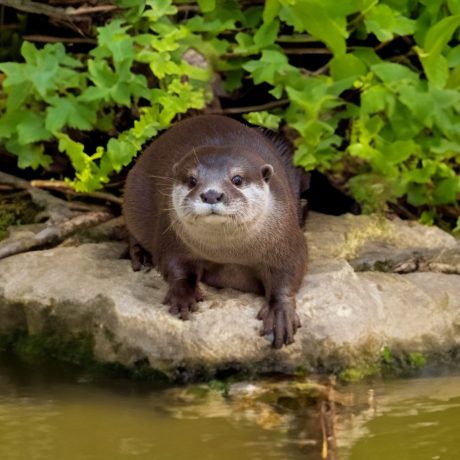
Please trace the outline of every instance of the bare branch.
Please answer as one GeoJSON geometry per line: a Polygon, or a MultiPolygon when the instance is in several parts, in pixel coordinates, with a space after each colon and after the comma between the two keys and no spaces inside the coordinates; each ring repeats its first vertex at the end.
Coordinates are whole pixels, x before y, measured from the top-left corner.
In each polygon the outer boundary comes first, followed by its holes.
{"type": "Polygon", "coordinates": [[[32,1],[28,0],[0,0],[0,4],[5,6],[29,13],[45,15],[51,17],[63,20],[69,20],[69,16],[63,9],[32,1]]]}
{"type": "Polygon", "coordinates": [[[44,189],[58,190],[65,193],[70,195],[81,196],[87,196],[96,199],[111,202],[121,206],[123,202],[122,198],[120,198],[112,194],[105,192],[91,192],[85,193],[77,192],[69,186],[66,182],[60,181],[36,180],[32,180],[30,185],[37,188],[44,189]]]}
{"type": "Polygon", "coordinates": [[[208,113],[225,114],[233,114],[246,113],[256,111],[268,110],[274,108],[283,106],[289,103],[289,99],[282,99],[270,102],[265,104],[253,106],[240,107],[212,110],[208,113]]]}
{"type": "Polygon", "coordinates": [[[24,35],[23,38],[29,41],[47,43],[53,43],[57,42],[64,43],[87,44],[96,45],[97,41],[96,39],[80,37],[71,38],[65,37],[57,37],[41,35],[24,35]]]}
{"type": "Polygon", "coordinates": [[[25,237],[21,238],[9,238],[0,242],[0,259],[5,258],[20,253],[29,251],[33,249],[37,249],[46,245],[57,244],[78,230],[85,228],[91,227],[106,221],[114,217],[109,213],[97,211],[79,215],[62,223],[47,226],[36,234],[29,234],[25,237]]]}

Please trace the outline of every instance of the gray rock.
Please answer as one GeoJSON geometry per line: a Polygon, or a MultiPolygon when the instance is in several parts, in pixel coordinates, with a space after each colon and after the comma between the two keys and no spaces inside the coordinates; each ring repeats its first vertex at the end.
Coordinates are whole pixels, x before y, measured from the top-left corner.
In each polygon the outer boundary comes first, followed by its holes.
{"type": "Polygon", "coordinates": [[[146,273],[132,272],[129,261],[119,259],[124,249],[123,243],[84,244],[77,247],[64,247],[18,255],[0,261],[0,335],[10,335],[16,331],[24,331],[32,335],[48,335],[66,340],[73,337],[89,336],[94,344],[94,356],[99,362],[121,364],[131,368],[141,362],[174,378],[186,372],[187,376],[213,375],[216,371],[229,368],[259,372],[274,371],[291,372],[297,368],[337,370],[344,367],[359,366],[378,361],[385,346],[396,352],[446,353],[460,345],[460,275],[429,272],[404,274],[355,271],[350,263],[371,253],[406,250],[457,252],[459,247],[457,240],[439,229],[396,220],[391,221],[376,217],[352,216],[331,217],[312,213],[308,220],[306,233],[310,252],[309,270],[297,299],[299,313],[303,326],[298,332],[295,343],[278,351],[272,350],[267,338],[258,336],[261,324],[255,317],[263,302],[262,298],[231,290],[220,291],[204,286],[206,298],[190,321],[184,322],[170,315],[162,302],[167,286],[156,271],[146,273]]]}

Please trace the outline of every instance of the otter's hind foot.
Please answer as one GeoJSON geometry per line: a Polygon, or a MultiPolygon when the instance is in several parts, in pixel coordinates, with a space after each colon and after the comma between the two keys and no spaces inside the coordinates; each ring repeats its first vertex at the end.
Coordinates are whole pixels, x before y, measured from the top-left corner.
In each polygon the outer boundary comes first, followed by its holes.
{"type": "Polygon", "coordinates": [[[133,271],[139,271],[145,269],[149,270],[154,267],[152,256],[143,246],[134,239],[131,235],[129,238],[129,254],[133,271]]]}

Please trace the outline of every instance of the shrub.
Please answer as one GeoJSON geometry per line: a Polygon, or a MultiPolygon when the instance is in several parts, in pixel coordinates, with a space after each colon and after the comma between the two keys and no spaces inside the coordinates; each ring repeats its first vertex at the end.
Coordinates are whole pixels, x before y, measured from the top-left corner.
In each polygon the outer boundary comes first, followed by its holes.
{"type": "Polygon", "coordinates": [[[98,44],[87,56],[69,55],[61,44],[47,45],[40,50],[26,41],[21,48],[25,63],[2,63],[0,69],[5,74],[3,112],[0,121],[0,137],[23,167],[47,166],[50,162],[42,143],[54,139],[70,158],[76,174],[73,184],[78,190],[94,190],[109,180],[109,174],[129,164],[145,141],[170,124],[176,116],[192,108],[201,109],[211,100],[213,75],[219,74],[228,94],[236,94],[253,86],[266,96],[259,109],[245,115],[250,122],[274,129],[283,127],[293,135],[296,150],[295,162],[307,169],[319,169],[343,182],[366,211],[383,210],[389,203],[406,202],[427,222],[433,221],[438,210],[449,206],[458,212],[460,145],[460,48],[457,35],[460,24],[460,3],[455,0],[351,0],[344,2],[329,0],[267,0],[264,5],[248,4],[243,8],[236,0],[199,0],[197,6],[164,0],[119,0],[123,14],[97,30],[98,44]],[[100,130],[110,134],[110,140],[88,154],[68,129],[78,130],[100,130]],[[135,122],[133,126],[121,132],[113,132],[113,119],[122,106],[128,108],[135,122]],[[194,50],[205,57],[209,66],[189,63],[185,57],[194,50]]]}

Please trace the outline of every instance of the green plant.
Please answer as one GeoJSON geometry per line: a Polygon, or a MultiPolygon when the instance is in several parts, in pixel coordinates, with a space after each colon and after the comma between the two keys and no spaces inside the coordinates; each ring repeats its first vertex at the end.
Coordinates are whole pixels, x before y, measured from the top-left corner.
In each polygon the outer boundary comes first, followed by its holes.
{"type": "Polygon", "coordinates": [[[432,223],[439,212],[449,206],[452,228],[459,212],[458,199],[460,191],[460,46],[457,39],[460,22],[460,3],[456,0],[351,0],[344,2],[329,0],[268,0],[262,5],[241,4],[235,0],[199,0],[197,6],[164,0],[119,0],[123,14],[98,30],[98,46],[87,56],[70,56],[61,45],[47,45],[41,51],[26,42],[21,49],[26,63],[3,63],[0,68],[6,76],[4,83],[4,113],[0,119],[0,137],[22,166],[47,166],[51,160],[44,150],[44,143],[57,138],[60,150],[69,155],[76,172],[75,188],[82,190],[96,189],[109,180],[110,173],[128,165],[146,140],[168,126],[177,115],[191,108],[203,108],[210,99],[213,74],[220,73],[226,93],[236,95],[254,86],[266,94],[266,105],[244,116],[251,122],[274,129],[287,128],[294,136],[296,163],[308,169],[318,169],[331,175],[348,188],[366,211],[384,210],[388,203],[404,202],[426,223],[432,223]],[[89,153],[68,129],[105,131],[110,139],[89,153]],[[114,127],[115,116],[122,106],[130,111],[135,125],[119,132],[114,127]],[[207,66],[190,65],[184,57],[192,49],[206,58],[207,66]]]}
{"type": "Polygon", "coordinates": [[[21,49],[25,63],[1,63],[0,69],[6,76],[3,87],[6,97],[3,101],[3,113],[0,119],[0,137],[9,151],[17,156],[19,167],[48,167],[52,159],[45,151],[45,141],[58,140],[58,149],[69,157],[75,172],[74,186],[77,190],[88,191],[99,188],[109,180],[109,174],[129,164],[145,142],[170,124],[176,115],[193,108],[202,108],[210,96],[208,84],[210,70],[194,67],[181,58],[194,45],[199,44],[200,38],[175,24],[170,18],[177,10],[169,1],[156,2],[152,0],[146,2],[142,11],[143,29],[134,34],[127,33],[133,28],[127,20],[117,19],[98,29],[98,45],[86,56],[69,56],[62,44],[49,44],[39,51],[32,43],[24,42],[21,49]],[[84,144],[72,138],[68,128],[81,131],[98,130],[112,134],[107,144],[97,146],[92,153],[86,153],[84,144]],[[123,107],[128,108],[135,120],[132,127],[121,132],[114,130],[116,113],[123,107]],[[144,74],[134,72],[134,65],[144,65],[144,74]],[[150,85],[148,79],[154,80],[150,85]]]}

